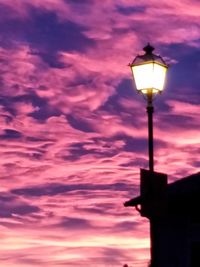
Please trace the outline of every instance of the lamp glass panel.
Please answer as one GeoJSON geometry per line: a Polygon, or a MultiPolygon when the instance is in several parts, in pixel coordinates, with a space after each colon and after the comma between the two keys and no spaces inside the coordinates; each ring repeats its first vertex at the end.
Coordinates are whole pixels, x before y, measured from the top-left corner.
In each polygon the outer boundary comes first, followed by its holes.
{"type": "Polygon", "coordinates": [[[142,93],[146,93],[149,91],[146,89],[153,89],[153,93],[154,92],[162,91],[164,87],[166,72],[167,68],[166,67],[161,65],[154,62],[155,63],[151,62],[153,63],[149,63],[140,65],[132,66],[132,70],[136,86],[137,90],[144,92],[142,93]]]}
{"type": "Polygon", "coordinates": [[[155,63],[154,65],[153,76],[154,74],[153,83],[153,88],[158,89],[156,90],[162,91],[164,87],[166,72],[167,68],[161,65],[155,63]]]}

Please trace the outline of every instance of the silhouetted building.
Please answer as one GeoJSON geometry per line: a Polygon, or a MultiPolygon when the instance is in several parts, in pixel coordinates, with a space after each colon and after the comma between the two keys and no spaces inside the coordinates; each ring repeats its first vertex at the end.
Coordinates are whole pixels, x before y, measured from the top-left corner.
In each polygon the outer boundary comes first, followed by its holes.
{"type": "Polygon", "coordinates": [[[150,221],[151,245],[151,267],[200,267],[200,172],[167,185],[167,176],[164,174],[141,170],[141,195],[128,201],[123,205],[128,206],[134,206],[140,212],[141,216],[147,217],[150,221]]]}

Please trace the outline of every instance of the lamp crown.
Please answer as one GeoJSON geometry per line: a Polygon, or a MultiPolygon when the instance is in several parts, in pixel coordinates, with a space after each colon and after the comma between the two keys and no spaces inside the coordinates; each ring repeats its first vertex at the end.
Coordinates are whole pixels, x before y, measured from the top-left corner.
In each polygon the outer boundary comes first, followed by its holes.
{"type": "Polygon", "coordinates": [[[151,43],[148,43],[147,46],[146,45],[143,49],[146,53],[147,54],[152,54],[152,52],[153,52],[155,48],[154,47],[149,44],[151,43]]]}

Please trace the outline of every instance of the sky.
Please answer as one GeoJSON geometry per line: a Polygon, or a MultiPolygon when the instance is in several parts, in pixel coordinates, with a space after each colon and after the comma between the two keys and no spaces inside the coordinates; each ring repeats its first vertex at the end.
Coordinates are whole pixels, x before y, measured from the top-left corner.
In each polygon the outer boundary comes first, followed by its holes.
{"type": "Polygon", "coordinates": [[[147,267],[149,259],[149,227],[148,220],[140,216],[134,208],[124,208],[123,203],[139,194],[139,182],[140,168],[148,168],[146,103],[142,96],[138,95],[133,84],[129,64],[149,41],[155,48],[155,53],[160,54],[170,66],[164,92],[154,100],[154,108],[155,170],[168,174],[169,183],[199,171],[200,136],[199,82],[200,62],[200,2],[196,0],[22,0],[0,0],[0,207],[0,266],[7,267],[73,267],[93,266],[98,267],[122,267],[125,263],[132,267],[147,267]]]}

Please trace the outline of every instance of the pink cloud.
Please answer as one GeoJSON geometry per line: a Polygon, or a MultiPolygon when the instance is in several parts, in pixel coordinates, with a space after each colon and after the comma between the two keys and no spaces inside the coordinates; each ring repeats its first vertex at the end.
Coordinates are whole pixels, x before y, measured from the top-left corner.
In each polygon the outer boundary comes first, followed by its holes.
{"type": "MultiPolygon", "coordinates": [[[[39,51],[35,51],[27,44],[15,43],[15,47],[0,49],[0,67],[2,83],[1,96],[5,98],[0,107],[1,131],[0,149],[1,157],[1,195],[9,193],[17,198],[16,203],[5,204],[6,209],[11,206],[17,209],[21,205],[39,207],[26,214],[12,212],[10,218],[0,218],[2,234],[1,264],[5,266],[58,266],[62,264],[69,266],[80,266],[90,265],[95,261],[97,267],[103,267],[111,256],[105,256],[107,250],[117,258],[116,266],[127,262],[141,267],[146,266],[149,256],[148,222],[142,218],[133,209],[126,209],[122,206],[123,202],[139,193],[139,168],[148,166],[148,156],[144,149],[145,144],[138,145],[139,141],[147,139],[147,120],[145,110],[145,103],[141,104],[141,100],[121,97],[116,89],[124,79],[130,79],[130,71],[127,65],[146,41],[151,39],[160,46],[164,44],[185,43],[192,46],[196,45],[199,37],[198,23],[199,4],[195,1],[183,1],[175,4],[171,1],[164,1],[162,6],[158,0],[134,2],[128,1],[93,1],[82,11],[81,4],[71,5],[65,1],[46,0],[42,1],[14,1],[8,0],[5,4],[13,11],[9,16],[26,20],[30,19],[30,7],[56,13],[60,21],[64,22],[68,20],[85,27],[82,32],[86,37],[95,41],[95,45],[87,48],[84,52],[70,51],[58,51],[57,58],[63,64],[63,68],[53,68],[43,61],[39,51]],[[103,109],[112,97],[118,97],[116,111],[103,109]],[[119,11],[120,5],[127,11],[133,7],[137,11],[127,14],[119,11]],[[40,120],[32,113],[48,113],[45,118],[40,120]],[[162,34],[167,24],[167,34],[162,34]],[[71,122],[68,116],[72,116],[75,122],[71,122]],[[128,137],[133,142],[128,144],[128,137]],[[49,110],[43,109],[45,104],[49,110]],[[83,129],[88,124],[88,130],[83,129]]],[[[174,100],[165,101],[169,108],[168,112],[155,113],[155,156],[156,170],[168,173],[171,181],[195,172],[199,151],[193,147],[199,147],[199,106],[174,100]],[[191,119],[193,127],[187,129],[181,124],[170,123],[169,116],[182,116],[183,110],[185,116],[191,119]]],[[[172,60],[177,60],[167,55],[172,60]]]]}

